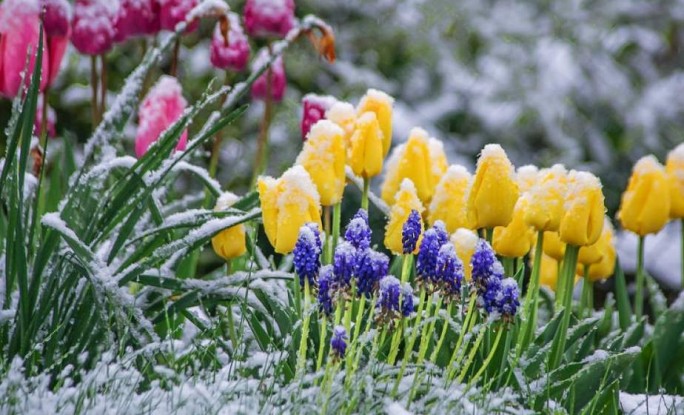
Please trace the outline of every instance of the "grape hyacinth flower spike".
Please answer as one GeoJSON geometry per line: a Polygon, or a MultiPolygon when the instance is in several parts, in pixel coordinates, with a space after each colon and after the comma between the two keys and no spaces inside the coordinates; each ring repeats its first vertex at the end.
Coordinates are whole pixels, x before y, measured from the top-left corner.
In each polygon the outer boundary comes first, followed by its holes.
{"type": "Polygon", "coordinates": [[[334,307],[334,300],[333,296],[334,280],[333,269],[332,265],[324,265],[320,270],[318,280],[318,292],[317,294],[318,298],[319,310],[323,315],[328,316],[332,314],[334,307]]]}
{"type": "Polygon", "coordinates": [[[354,275],[357,277],[357,291],[359,295],[364,295],[370,297],[376,288],[378,281],[387,274],[389,267],[389,258],[385,255],[371,249],[367,249],[358,253],[354,275]]]}
{"type": "Polygon", "coordinates": [[[294,259],[294,267],[296,272],[299,277],[300,285],[303,288],[307,280],[310,287],[315,287],[316,281],[321,265],[320,258],[322,250],[322,243],[319,231],[317,225],[313,223],[306,223],[300,228],[298,238],[293,251],[294,259]]]}
{"type": "Polygon", "coordinates": [[[399,280],[395,277],[391,275],[387,275],[380,280],[379,287],[379,293],[376,305],[376,321],[378,324],[387,323],[392,327],[395,319],[400,317],[402,309],[400,302],[402,295],[402,288],[399,280]]]}
{"type": "Polygon", "coordinates": [[[410,317],[415,311],[416,307],[415,300],[413,294],[413,289],[409,283],[404,283],[401,288],[402,289],[401,293],[402,297],[401,302],[401,313],[403,317],[410,317]]]}
{"type": "Polygon", "coordinates": [[[460,300],[461,286],[464,275],[462,262],[457,255],[454,245],[450,243],[443,244],[438,253],[436,263],[436,276],[442,295],[446,301],[460,300]]]}
{"type": "Polygon", "coordinates": [[[423,284],[432,285],[437,283],[437,259],[439,251],[444,242],[448,240],[448,234],[445,239],[441,233],[441,231],[438,227],[434,226],[425,232],[419,248],[416,264],[416,274],[419,282],[423,284]]]}
{"type": "Polygon", "coordinates": [[[362,250],[368,249],[370,247],[372,231],[369,226],[367,210],[359,209],[357,212],[347,225],[344,237],[351,245],[357,249],[362,250]]]}
{"type": "Polygon", "coordinates": [[[403,254],[407,255],[412,253],[415,251],[417,244],[422,232],[422,221],[419,212],[412,209],[402,229],[402,236],[403,254]]]}
{"type": "Polygon", "coordinates": [[[475,251],[471,258],[471,263],[472,267],[471,278],[472,283],[478,291],[480,293],[486,290],[488,281],[489,278],[496,275],[500,280],[503,273],[503,269],[496,256],[490,244],[483,239],[480,239],[477,244],[475,251]]]}
{"type": "Polygon", "coordinates": [[[499,306],[499,313],[501,314],[502,318],[505,323],[512,323],[520,305],[519,298],[519,288],[517,282],[512,278],[504,278],[501,283],[502,290],[501,291],[501,295],[498,306],[499,306]]]}
{"type": "Polygon", "coordinates": [[[333,333],[330,344],[332,352],[334,359],[340,360],[344,359],[346,352],[348,335],[346,330],[344,326],[338,325],[333,329],[333,333]]]}
{"type": "Polygon", "coordinates": [[[357,258],[357,250],[349,241],[343,241],[336,247],[333,258],[334,289],[337,290],[345,291],[350,287],[356,264],[357,258]]]}

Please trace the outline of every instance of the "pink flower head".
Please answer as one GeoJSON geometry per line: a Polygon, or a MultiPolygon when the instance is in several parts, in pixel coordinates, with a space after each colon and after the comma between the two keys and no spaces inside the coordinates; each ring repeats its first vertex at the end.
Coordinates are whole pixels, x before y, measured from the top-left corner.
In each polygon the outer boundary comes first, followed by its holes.
{"type": "MultiPolygon", "coordinates": [[[[270,68],[265,71],[256,79],[251,88],[251,94],[253,99],[258,99],[265,100],[270,89],[271,100],[275,102],[281,102],[285,93],[287,83],[284,64],[281,55],[273,63],[270,68]]],[[[269,60],[268,50],[262,49],[253,62],[253,70],[259,68],[269,60]]]]}
{"type": "MultiPolygon", "coordinates": [[[[35,0],[7,0],[0,4],[0,93],[7,97],[16,97],[22,85],[22,74],[26,66],[27,58],[29,52],[31,57],[28,64],[28,75],[32,75],[40,37],[40,4],[35,0]]],[[[40,86],[41,91],[46,88],[49,77],[49,51],[43,50],[40,86]]],[[[30,81],[30,76],[26,76],[24,81],[27,86],[30,81]]],[[[43,35],[43,44],[47,47],[46,35],[43,35]]]]}
{"type": "Polygon", "coordinates": [[[119,2],[111,0],[76,0],[74,18],[72,28],[72,42],[78,51],[83,54],[90,55],[100,55],[110,50],[113,44],[116,32],[114,25],[118,11],[119,2]]]}
{"type": "MultiPolygon", "coordinates": [[[[48,105],[47,110],[47,121],[46,125],[47,129],[47,136],[51,138],[56,137],[56,114],[53,108],[48,105]]],[[[43,105],[44,104],[42,95],[40,95],[38,100],[37,105],[36,113],[34,121],[34,130],[38,135],[42,135],[42,127],[43,105]]]]}
{"type": "MultiPolygon", "coordinates": [[[[162,30],[174,31],[177,24],[185,20],[188,13],[198,4],[198,0],[158,0],[161,8],[160,21],[162,30]]],[[[188,32],[195,30],[199,24],[195,21],[190,24],[187,29],[188,32]]]]}
{"type": "Polygon", "coordinates": [[[70,3],[66,0],[41,0],[45,8],[45,13],[43,18],[45,34],[49,37],[55,36],[62,37],[68,37],[70,34],[70,28],[73,12],[70,3]]]}
{"type": "Polygon", "coordinates": [[[228,15],[230,27],[228,35],[228,43],[226,44],[224,37],[221,32],[220,22],[217,24],[213,34],[210,51],[210,59],[213,66],[219,69],[230,70],[237,72],[243,71],[248,63],[250,52],[250,47],[247,39],[240,24],[239,19],[233,12],[228,15]]]}
{"type": "Polygon", "coordinates": [[[293,27],[295,23],[295,18],[294,13],[295,7],[294,0],[247,0],[244,9],[244,15],[245,27],[249,36],[257,38],[270,37],[274,37],[283,38],[293,27]]]}
{"type": "Polygon", "coordinates": [[[307,135],[314,124],[325,117],[326,111],[335,104],[336,100],[333,96],[325,96],[313,94],[306,94],[302,100],[302,111],[303,109],[301,124],[302,139],[306,142],[307,135]]]}
{"type": "MultiPolygon", "coordinates": [[[[183,98],[181,86],[176,78],[164,74],[148,93],[142,103],[138,114],[139,120],[139,125],[135,140],[135,152],[137,157],[142,157],[151,145],[159,139],[163,132],[181,117],[187,104],[186,100],[183,98]]],[[[187,143],[187,131],[183,131],[181,137],[176,148],[178,150],[184,150],[187,143]]]]}
{"type": "Polygon", "coordinates": [[[143,35],[153,35],[160,31],[160,6],[157,0],[121,0],[115,22],[115,34],[114,41],[118,42],[122,42],[131,37],[143,35]]]}

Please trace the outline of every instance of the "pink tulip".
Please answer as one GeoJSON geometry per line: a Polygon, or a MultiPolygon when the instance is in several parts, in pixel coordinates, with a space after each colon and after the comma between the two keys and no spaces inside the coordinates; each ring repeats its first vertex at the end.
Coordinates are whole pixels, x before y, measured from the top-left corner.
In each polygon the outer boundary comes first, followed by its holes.
{"type": "MultiPolygon", "coordinates": [[[[282,57],[278,57],[273,63],[272,66],[256,79],[251,88],[251,94],[253,99],[258,99],[265,100],[268,94],[268,81],[270,76],[270,95],[273,102],[281,102],[285,93],[287,80],[286,79],[285,69],[282,57]]],[[[253,65],[254,69],[258,68],[269,59],[269,53],[263,48],[254,60],[253,65]]]]}
{"type": "Polygon", "coordinates": [[[115,34],[114,41],[118,42],[122,42],[131,37],[145,35],[153,35],[160,31],[160,6],[158,0],[121,0],[115,22],[115,34]]]}
{"type": "MultiPolygon", "coordinates": [[[[188,13],[197,5],[198,1],[196,0],[158,0],[161,8],[160,21],[162,30],[174,31],[177,24],[185,20],[188,13]]],[[[187,29],[188,32],[195,30],[198,25],[198,22],[192,22],[187,29]]]]}
{"type": "Polygon", "coordinates": [[[247,39],[240,24],[239,19],[233,12],[228,15],[230,27],[228,35],[228,43],[226,44],[224,37],[221,32],[221,24],[217,23],[216,27],[213,34],[210,51],[210,59],[213,66],[219,69],[230,70],[237,72],[243,71],[248,63],[250,52],[250,47],[247,39]]]}
{"type": "Polygon", "coordinates": [[[116,32],[114,26],[118,9],[118,1],[108,0],[76,0],[75,10],[73,24],[72,42],[79,52],[86,55],[100,55],[110,50],[113,44],[116,32]]]}
{"type": "MultiPolygon", "coordinates": [[[[29,84],[30,76],[33,72],[40,34],[39,6],[37,2],[28,2],[20,0],[7,0],[0,4],[0,91],[4,96],[12,98],[17,95],[22,84],[22,74],[26,66],[27,56],[29,52],[31,57],[28,64],[28,74],[25,78],[25,85],[29,84]]],[[[43,53],[41,65],[43,74],[48,73],[49,53],[43,53]]],[[[40,89],[44,90],[47,85],[48,76],[41,76],[40,89]]],[[[46,44],[44,35],[44,44],[46,44]]]]}
{"type": "MultiPolygon", "coordinates": [[[[46,125],[47,129],[47,136],[51,138],[56,137],[56,114],[53,108],[48,105],[47,110],[47,121],[46,125]]],[[[38,100],[37,105],[36,113],[34,121],[34,130],[38,135],[42,135],[42,127],[43,105],[43,98],[41,95],[38,100]]]]}
{"type": "Polygon", "coordinates": [[[293,27],[295,23],[294,11],[295,7],[294,0],[247,0],[244,9],[244,15],[245,27],[249,36],[257,38],[272,37],[283,38],[293,27]]]}
{"type": "Polygon", "coordinates": [[[326,111],[335,104],[336,100],[333,96],[325,96],[313,94],[306,94],[302,100],[302,106],[303,110],[301,124],[302,140],[306,141],[307,135],[314,124],[325,117],[326,111]]]}
{"type": "MultiPolygon", "coordinates": [[[[135,153],[138,158],[142,157],[151,145],[159,139],[163,132],[181,117],[187,104],[185,99],[183,98],[181,86],[176,78],[164,74],[159,80],[155,86],[148,92],[142,103],[138,113],[139,121],[139,125],[135,141],[135,153]]],[[[184,150],[187,143],[187,131],[184,131],[181,136],[176,148],[178,150],[184,150]]]]}
{"type": "Polygon", "coordinates": [[[44,22],[44,28],[45,32],[48,37],[56,36],[61,37],[68,37],[70,33],[70,26],[72,18],[72,9],[70,3],[66,0],[41,0],[45,7],[44,22]]]}

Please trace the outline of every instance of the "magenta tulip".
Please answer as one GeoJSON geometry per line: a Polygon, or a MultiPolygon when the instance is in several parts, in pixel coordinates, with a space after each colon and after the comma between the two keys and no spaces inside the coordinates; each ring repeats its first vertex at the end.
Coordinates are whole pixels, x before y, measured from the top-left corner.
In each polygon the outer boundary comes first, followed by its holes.
{"type": "MultiPolygon", "coordinates": [[[[270,94],[272,102],[280,102],[283,98],[285,93],[287,80],[286,79],[285,69],[282,57],[278,57],[273,63],[272,66],[256,79],[251,88],[251,94],[253,99],[265,100],[268,94],[269,85],[267,84],[270,76],[270,94]]],[[[269,59],[269,53],[263,48],[254,60],[253,65],[255,69],[259,67],[269,59]]]]}
{"type": "Polygon", "coordinates": [[[113,44],[115,35],[115,23],[118,10],[118,1],[108,0],[76,0],[74,18],[72,28],[72,42],[79,52],[86,55],[100,55],[110,50],[113,44]]]}
{"type": "Polygon", "coordinates": [[[115,32],[114,41],[118,42],[122,42],[132,37],[138,36],[151,35],[158,33],[161,27],[160,18],[160,6],[158,0],[121,0],[115,22],[115,32]]]}
{"type": "Polygon", "coordinates": [[[335,104],[336,100],[333,96],[325,96],[313,94],[306,94],[302,100],[302,109],[301,130],[303,142],[305,141],[307,135],[314,124],[325,117],[326,111],[335,104]]]}
{"type": "Polygon", "coordinates": [[[237,15],[231,13],[228,15],[230,28],[226,45],[226,40],[221,32],[221,22],[217,23],[212,38],[210,52],[210,60],[213,66],[218,69],[229,70],[237,72],[241,72],[245,69],[249,59],[250,53],[250,46],[241,26],[237,15]]]}
{"type": "Polygon", "coordinates": [[[275,37],[282,38],[295,26],[295,18],[294,13],[295,7],[294,0],[247,0],[244,9],[244,14],[245,28],[249,36],[257,38],[275,37]]]}
{"type": "MultiPolygon", "coordinates": [[[[197,5],[198,1],[196,0],[158,0],[160,4],[160,19],[161,29],[164,30],[174,31],[177,24],[185,20],[188,13],[197,5]]],[[[187,31],[192,31],[197,27],[198,23],[195,21],[188,26],[187,31]]]]}

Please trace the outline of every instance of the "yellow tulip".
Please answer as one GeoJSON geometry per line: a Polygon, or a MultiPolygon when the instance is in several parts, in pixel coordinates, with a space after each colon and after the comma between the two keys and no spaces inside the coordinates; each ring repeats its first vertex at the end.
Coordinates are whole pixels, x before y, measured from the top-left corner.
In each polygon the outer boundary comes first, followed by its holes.
{"type": "MultiPolygon", "coordinates": [[[[558,276],[559,264],[557,260],[545,254],[544,254],[541,261],[540,274],[540,285],[548,288],[555,292],[557,287],[558,280],[558,276]]],[[[581,277],[576,274],[574,283],[576,284],[581,277]]]]}
{"type": "Polygon", "coordinates": [[[564,166],[559,164],[547,169],[543,169],[538,173],[536,183],[528,190],[529,198],[529,208],[526,210],[524,219],[527,224],[538,231],[558,231],[564,212],[564,208],[568,178],[567,177],[567,172],[564,166]]]}
{"type": "Polygon", "coordinates": [[[667,173],[670,184],[670,196],[671,202],[670,213],[670,217],[674,219],[684,218],[684,143],[679,145],[668,154],[665,168],[667,173]]]}
{"type": "Polygon", "coordinates": [[[471,174],[462,166],[456,165],[452,165],[446,171],[438,183],[429,207],[428,221],[431,226],[438,220],[444,221],[448,233],[453,233],[459,228],[467,228],[468,224],[466,207],[468,190],[471,184],[472,178],[471,174]]]}
{"type": "MultiPolygon", "coordinates": [[[[211,240],[212,247],[216,254],[226,260],[238,257],[244,254],[246,251],[245,227],[242,223],[225,229],[216,234],[211,240]]],[[[230,192],[225,192],[220,196],[214,209],[216,211],[221,211],[229,209],[238,199],[236,195],[230,192]]]]}
{"type": "Polygon", "coordinates": [[[366,178],[372,177],[380,173],[382,169],[384,156],[382,146],[382,134],[375,113],[371,112],[366,112],[358,118],[355,126],[355,130],[350,140],[350,145],[348,151],[348,163],[356,175],[366,178]]]}
{"type": "Polygon", "coordinates": [[[593,282],[611,277],[614,272],[616,256],[616,249],[614,243],[614,231],[609,219],[606,218],[602,234],[598,241],[594,244],[590,246],[581,248],[579,252],[577,272],[584,277],[584,265],[589,265],[589,280],[593,282]]]}
{"type": "Polygon", "coordinates": [[[459,228],[451,235],[450,240],[456,250],[457,255],[463,264],[465,277],[468,281],[471,279],[472,269],[471,259],[476,249],[479,238],[475,232],[469,229],[463,228],[459,228]]]}
{"type": "MultiPolygon", "coordinates": [[[[395,254],[403,254],[402,232],[404,224],[408,218],[412,210],[416,210],[420,215],[424,210],[420,200],[417,195],[416,189],[413,183],[410,179],[404,179],[395,197],[396,202],[391,207],[389,218],[386,228],[384,244],[391,251],[395,254]]],[[[416,245],[416,253],[420,244],[420,239],[416,245]]]]}
{"type": "Polygon", "coordinates": [[[357,114],[359,117],[368,112],[372,112],[376,115],[382,134],[383,157],[387,155],[391,146],[392,136],[392,108],[394,100],[391,96],[381,91],[374,89],[369,89],[359,103],[357,107],[357,114]]]}
{"type": "Polygon", "coordinates": [[[525,165],[517,168],[516,173],[516,180],[518,184],[520,194],[524,193],[528,191],[535,185],[539,171],[537,167],[533,165],[525,165]]]}
{"type": "Polygon", "coordinates": [[[641,158],[635,165],[626,190],[622,196],[618,217],[623,227],[628,230],[642,236],[660,231],[669,220],[670,208],[670,199],[669,184],[665,170],[653,155],[641,158]]]}
{"type": "Polygon", "coordinates": [[[543,249],[545,255],[549,256],[557,261],[561,261],[564,257],[566,248],[566,244],[560,239],[560,235],[556,232],[544,232],[543,249]]]}
{"type": "Polygon", "coordinates": [[[600,180],[591,173],[571,171],[568,176],[568,186],[564,214],[560,224],[559,233],[561,241],[574,246],[586,246],[595,243],[601,235],[605,211],[604,197],[600,180]]]}
{"type": "Polygon", "coordinates": [[[315,186],[310,176],[302,166],[294,166],[289,169],[278,179],[270,177],[260,177],[258,181],[258,190],[261,203],[262,217],[265,233],[276,252],[284,254],[292,251],[298,237],[299,230],[304,223],[314,222],[321,228],[321,214],[320,199],[315,186]]]}
{"type": "Polygon", "coordinates": [[[519,196],[519,188],[515,179],[514,168],[503,149],[498,144],[488,144],[483,149],[478,160],[477,167],[472,187],[469,193],[467,208],[469,223],[474,228],[493,228],[497,226],[506,226],[511,222],[515,205],[519,196]]]}
{"type": "Polygon", "coordinates": [[[526,224],[523,218],[528,207],[529,203],[525,195],[518,199],[515,207],[512,220],[507,226],[494,228],[492,244],[495,252],[501,256],[515,258],[524,256],[529,252],[533,242],[535,233],[531,227],[526,224]]]}
{"type": "Polygon", "coordinates": [[[448,167],[442,143],[434,138],[429,138],[425,130],[418,128],[413,128],[406,143],[396,147],[388,160],[385,178],[381,187],[381,197],[389,205],[394,204],[394,198],[402,181],[407,178],[413,182],[417,189],[418,195],[423,204],[427,205],[431,200],[438,182],[448,167]]]}
{"type": "Polygon", "coordinates": [[[320,120],[311,128],[301,153],[298,157],[296,163],[303,166],[307,171],[317,188],[322,205],[331,206],[341,201],[346,182],[345,173],[346,152],[343,136],[344,132],[339,126],[328,120],[320,120]]]}
{"type": "Polygon", "coordinates": [[[350,103],[338,101],[330,107],[326,112],[325,117],[336,124],[344,130],[345,145],[348,150],[351,146],[350,141],[355,130],[356,118],[355,108],[350,103]]]}

